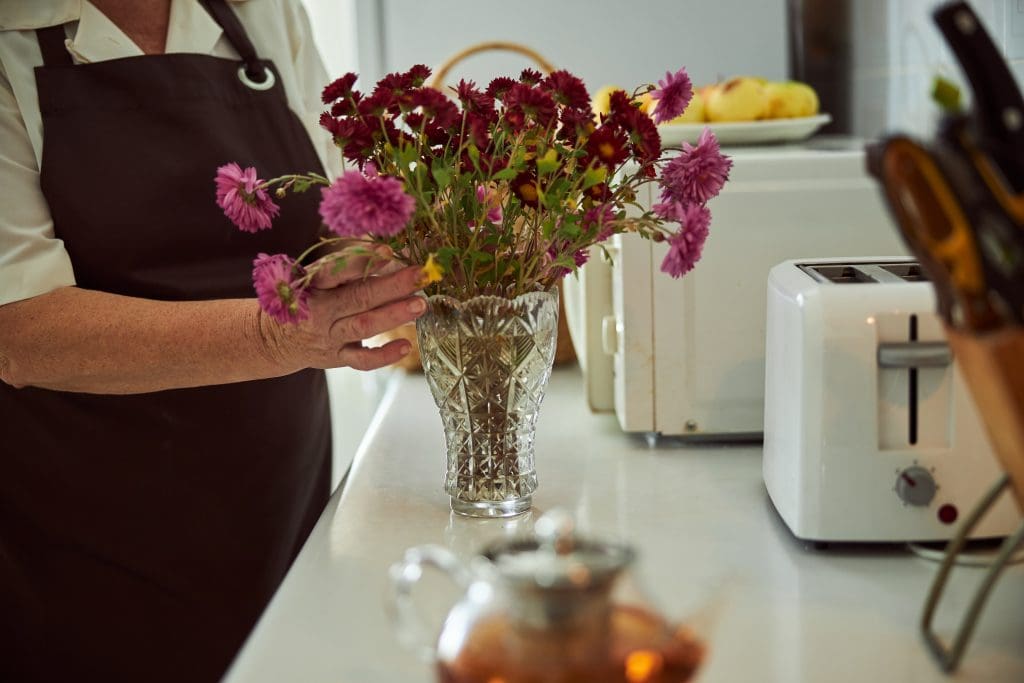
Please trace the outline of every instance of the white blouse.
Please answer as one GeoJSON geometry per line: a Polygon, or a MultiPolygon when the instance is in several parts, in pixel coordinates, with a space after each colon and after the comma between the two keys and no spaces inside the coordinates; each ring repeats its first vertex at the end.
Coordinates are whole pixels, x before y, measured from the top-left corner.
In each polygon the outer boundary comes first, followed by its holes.
{"type": "MultiPolygon", "coordinates": [[[[0,305],[33,297],[75,283],[74,271],[63,242],[55,237],[52,219],[39,182],[43,135],[33,68],[43,63],[34,29],[66,23],[68,32],[67,48],[76,63],[88,63],[144,54],[121,30],[87,0],[4,1],[0,3],[0,305]]],[[[319,94],[329,79],[313,41],[308,17],[299,0],[231,0],[260,57],[272,60],[279,71],[290,107],[304,123],[329,174],[336,175],[340,169],[340,153],[317,121],[323,109],[319,94]]],[[[222,31],[197,0],[172,0],[166,47],[167,53],[198,53],[233,59],[240,58],[222,31]]]]}

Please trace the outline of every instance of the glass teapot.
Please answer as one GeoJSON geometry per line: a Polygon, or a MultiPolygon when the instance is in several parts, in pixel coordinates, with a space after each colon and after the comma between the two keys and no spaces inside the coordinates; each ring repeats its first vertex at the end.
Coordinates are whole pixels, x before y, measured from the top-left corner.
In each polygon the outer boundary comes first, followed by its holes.
{"type": "Polygon", "coordinates": [[[576,536],[570,515],[553,510],[536,521],[533,537],[502,541],[485,549],[466,566],[440,545],[410,548],[403,560],[391,568],[396,627],[403,641],[418,648],[421,655],[436,662],[438,680],[444,683],[681,683],[691,679],[705,656],[705,646],[688,627],[671,625],[638,598],[621,599],[631,585],[621,577],[634,560],[634,550],[624,545],[597,542],[576,536]],[[425,645],[411,592],[427,566],[443,570],[465,592],[446,618],[436,645],[425,645]]]}

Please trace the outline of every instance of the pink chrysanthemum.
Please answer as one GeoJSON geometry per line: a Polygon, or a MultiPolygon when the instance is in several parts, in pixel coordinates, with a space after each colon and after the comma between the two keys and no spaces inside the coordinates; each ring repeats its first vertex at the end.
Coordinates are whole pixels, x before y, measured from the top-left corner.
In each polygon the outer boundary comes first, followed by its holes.
{"type": "Polygon", "coordinates": [[[582,221],[583,227],[586,232],[596,231],[594,242],[597,243],[603,242],[613,234],[615,229],[613,223],[616,217],[613,206],[609,204],[596,205],[585,211],[582,221]]]}
{"type": "Polygon", "coordinates": [[[299,322],[309,317],[308,291],[300,286],[298,280],[303,276],[303,270],[291,258],[284,254],[269,255],[261,252],[253,262],[252,280],[261,308],[276,321],[282,324],[299,322]]]}
{"type": "Polygon", "coordinates": [[[335,233],[344,237],[359,237],[367,235],[389,237],[399,234],[408,223],[415,210],[415,199],[405,192],[401,181],[393,177],[381,176],[368,177],[356,171],[347,171],[330,186],[322,189],[322,200],[319,207],[320,214],[326,226],[335,233]]]}
{"type": "Polygon", "coordinates": [[[661,271],[677,279],[692,270],[701,257],[704,244],[709,234],[710,213],[705,206],[697,204],[684,205],[677,203],[658,204],[654,208],[657,213],[666,219],[680,221],[680,231],[668,238],[669,250],[661,265],[661,271]]]}
{"type": "Polygon", "coordinates": [[[667,72],[665,79],[658,81],[658,87],[651,92],[651,98],[657,102],[654,112],[654,122],[660,124],[672,120],[684,112],[692,97],[693,93],[692,83],[685,69],[681,68],[674,74],[667,72]]]}
{"type": "Polygon", "coordinates": [[[277,216],[280,210],[262,186],[264,181],[258,178],[255,167],[248,167],[244,170],[236,163],[232,162],[218,168],[215,179],[217,204],[228,218],[242,231],[253,233],[271,227],[273,217],[277,216]]]}
{"type": "MultiPolygon", "coordinates": [[[[483,185],[478,185],[476,189],[476,196],[478,203],[487,209],[485,221],[493,225],[500,225],[503,220],[503,211],[500,201],[500,196],[498,192],[489,189],[483,185]]],[[[476,228],[475,220],[468,223],[470,228],[476,228]]]]}
{"type": "Polygon", "coordinates": [[[703,204],[718,194],[728,179],[733,160],[721,154],[717,140],[709,128],[705,127],[695,147],[684,142],[682,153],[665,166],[660,182],[663,189],[661,196],[663,200],[681,202],[685,204],[694,203],[703,204]]]}

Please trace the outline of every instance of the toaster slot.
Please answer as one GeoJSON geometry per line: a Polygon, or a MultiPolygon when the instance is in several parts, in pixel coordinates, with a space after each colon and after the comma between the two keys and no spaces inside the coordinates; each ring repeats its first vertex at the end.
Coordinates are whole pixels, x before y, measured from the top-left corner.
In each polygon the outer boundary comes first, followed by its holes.
{"type": "Polygon", "coordinates": [[[947,448],[950,440],[952,397],[951,392],[952,356],[942,334],[940,321],[932,314],[887,313],[874,316],[877,334],[878,439],[880,449],[896,452],[912,449],[947,448]]]}
{"type": "Polygon", "coordinates": [[[856,266],[840,264],[806,264],[799,267],[818,281],[839,284],[861,284],[875,282],[873,278],[856,266]]]}
{"type": "Polygon", "coordinates": [[[907,282],[915,282],[930,281],[918,263],[899,263],[897,264],[882,264],[879,267],[907,282]]]}

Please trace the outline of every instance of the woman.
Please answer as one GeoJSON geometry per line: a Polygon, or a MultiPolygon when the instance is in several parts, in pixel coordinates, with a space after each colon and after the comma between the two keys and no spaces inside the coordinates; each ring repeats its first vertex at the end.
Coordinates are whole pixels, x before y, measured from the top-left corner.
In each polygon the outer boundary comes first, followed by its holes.
{"type": "Polygon", "coordinates": [[[327,82],[298,0],[52,0],[41,2],[0,1],[0,399],[0,680],[205,681],[220,678],[314,524],[328,495],[330,436],[323,368],[346,365],[367,370],[395,362],[410,349],[404,340],[367,350],[360,340],[414,319],[424,310],[416,291],[419,269],[374,266],[379,276],[363,280],[363,262],[317,282],[309,321],[282,327],[262,314],[250,288],[251,259],[259,252],[299,252],[319,230],[316,195],[294,195],[284,199],[276,229],[248,236],[232,228],[213,201],[215,168],[229,161],[256,166],[264,177],[323,168],[329,143],[316,126],[319,89],[327,82]]]}

